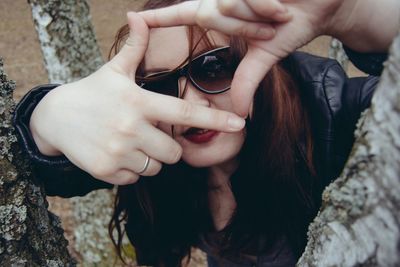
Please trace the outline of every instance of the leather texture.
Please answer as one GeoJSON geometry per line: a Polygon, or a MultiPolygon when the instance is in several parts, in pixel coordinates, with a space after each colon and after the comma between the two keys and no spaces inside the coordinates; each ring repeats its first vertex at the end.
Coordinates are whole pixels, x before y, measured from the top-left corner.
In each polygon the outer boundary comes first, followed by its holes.
{"type": "MultiPolygon", "coordinates": [[[[354,141],[354,134],[355,126],[362,111],[369,107],[373,92],[377,85],[379,78],[372,76],[349,79],[337,61],[299,52],[295,52],[283,61],[284,65],[296,80],[298,84],[309,113],[314,143],[315,155],[315,166],[318,174],[323,180],[323,186],[328,184],[339,175],[347,159],[354,141]]],[[[113,185],[97,180],[75,166],[64,157],[49,157],[42,155],[36,146],[29,130],[29,119],[34,109],[39,102],[50,90],[54,89],[57,85],[44,85],[32,89],[21,101],[18,105],[14,117],[14,122],[22,148],[30,157],[34,164],[38,177],[43,181],[47,194],[65,197],[82,196],[93,190],[101,188],[112,188],[113,185]]],[[[373,60],[368,61],[371,55],[366,55],[354,53],[351,58],[359,66],[368,66],[363,71],[378,74],[382,71],[382,63],[386,58],[384,54],[378,57],[372,56],[373,60]]],[[[136,252],[139,264],[150,264],[154,256],[144,250],[136,252]]],[[[133,231],[127,225],[127,234],[133,231]]],[[[259,266],[271,266],[266,263],[259,266]]]]}
{"type": "MultiPolygon", "coordinates": [[[[297,81],[309,110],[315,145],[316,157],[316,170],[324,180],[325,185],[338,176],[345,163],[354,141],[353,134],[356,123],[362,111],[369,106],[373,91],[377,84],[379,78],[372,76],[349,79],[337,61],[300,52],[296,52],[284,60],[284,65],[297,81]]],[[[53,84],[35,87],[19,102],[14,115],[14,124],[22,147],[32,160],[45,184],[47,194],[67,197],[80,196],[99,188],[112,188],[111,184],[99,181],[76,167],[65,156],[49,157],[41,154],[34,142],[29,129],[29,120],[34,109],[41,99],[51,90],[59,85],[53,84]]],[[[386,58],[384,54],[360,54],[353,51],[351,59],[358,65],[367,67],[363,71],[371,71],[378,75],[382,70],[383,62],[386,58]],[[366,64],[371,57],[371,64],[366,64]]]]}

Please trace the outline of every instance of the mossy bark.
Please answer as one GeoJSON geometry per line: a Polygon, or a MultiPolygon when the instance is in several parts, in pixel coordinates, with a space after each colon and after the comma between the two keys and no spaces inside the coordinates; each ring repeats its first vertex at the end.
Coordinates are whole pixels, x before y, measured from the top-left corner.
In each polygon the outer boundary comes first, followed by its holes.
{"type": "MultiPolygon", "coordinates": [[[[96,40],[94,30],[90,19],[89,4],[84,0],[28,0],[31,6],[33,18],[37,32],[50,82],[55,83],[67,83],[85,77],[95,71],[104,63],[96,40]]],[[[117,258],[107,231],[107,226],[111,217],[113,200],[114,196],[110,190],[97,190],[84,197],[75,198],[71,199],[76,228],[74,230],[74,248],[80,255],[82,260],[80,266],[112,266],[117,258]]]]}
{"type": "Polygon", "coordinates": [[[342,43],[338,40],[334,38],[331,39],[333,40],[331,40],[328,52],[328,57],[336,60],[340,63],[343,69],[347,72],[348,70],[348,66],[349,60],[343,48],[343,47],[342,43]]]}
{"type": "Polygon", "coordinates": [[[341,176],[326,189],[323,195],[323,204],[319,214],[309,228],[309,241],[306,249],[297,266],[400,266],[400,34],[393,42],[390,56],[378,87],[372,100],[371,108],[365,112],[359,122],[356,134],[356,140],[351,155],[341,176]]]}
{"type": "Polygon", "coordinates": [[[0,59],[0,266],[75,266],[75,262],[68,253],[67,246],[68,242],[64,237],[59,218],[47,210],[48,206],[43,189],[34,176],[29,160],[22,154],[17,141],[12,124],[12,115],[15,105],[12,97],[15,83],[9,80],[4,72],[2,59],[0,59]]]}
{"type": "Polygon", "coordinates": [[[103,63],[100,50],[97,44],[93,28],[90,19],[89,4],[84,0],[28,0],[32,11],[32,16],[34,21],[42,51],[48,76],[51,83],[62,83],[74,81],[90,74],[100,67],[103,63]]]}

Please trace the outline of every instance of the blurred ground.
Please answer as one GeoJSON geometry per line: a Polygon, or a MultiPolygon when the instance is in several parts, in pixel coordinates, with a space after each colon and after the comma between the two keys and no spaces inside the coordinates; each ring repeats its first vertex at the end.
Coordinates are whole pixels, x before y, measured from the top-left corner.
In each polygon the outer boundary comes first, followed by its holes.
{"type": "MultiPolygon", "coordinates": [[[[17,82],[17,86],[14,97],[18,100],[30,89],[37,85],[46,83],[48,82],[42,59],[40,48],[32,20],[29,6],[26,0],[0,0],[0,57],[4,58],[6,72],[9,76],[9,78],[17,82]]],[[[125,23],[125,15],[128,10],[137,10],[142,5],[143,0],[89,0],[92,19],[96,33],[97,39],[101,49],[104,58],[106,58],[110,47],[117,29],[125,23]]],[[[72,233],[73,225],[69,203],[61,198],[49,198],[50,209],[61,217],[67,238],[73,242],[73,237],[72,233]]],[[[303,50],[323,56],[327,55],[330,38],[326,37],[322,37],[315,41],[304,48],[303,50]]],[[[205,266],[204,256],[198,251],[193,254],[194,260],[192,266],[205,266]]],[[[351,65],[349,71],[352,76],[362,74],[351,65]]],[[[73,251],[70,252],[77,257],[79,256],[73,251]]]]}

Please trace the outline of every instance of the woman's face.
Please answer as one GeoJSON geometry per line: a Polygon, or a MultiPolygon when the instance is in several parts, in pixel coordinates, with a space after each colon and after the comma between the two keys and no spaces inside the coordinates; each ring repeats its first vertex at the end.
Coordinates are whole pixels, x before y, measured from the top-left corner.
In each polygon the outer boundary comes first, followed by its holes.
{"type": "MultiPolygon", "coordinates": [[[[183,148],[182,158],[185,162],[194,167],[210,167],[232,162],[235,160],[243,144],[245,136],[245,129],[235,133],[230,133],[211,131],[184,126],[174,125],[174,138],[183,148]]],[[[145,56],[145,71],[150,75],[149,70],[171,70],[175,68],[179,65],[187,58],[189,53],[187,31],[185,27],[170,27],[172,28],[151,29],[149,46],[145,56]]],[[[201,92],[188,82],[186,91],[183,99],[195,104],[217,109],[233,112],[233,108],[229,90],[220,94],[211,95],[201,92]]],[[[218,48],[229,44],[229,38],[215,32],[210,32],[209,35],[218,48]]],[[[171,136],[171,126],[164,123],[160,123],[159,128],[171,136]]],[[[187,78],[182,77],[179,81],[180,90],[183,90],[187,78]]],[[[194,53],[205,50],[205,46],[200,45],[194,53]]]]}

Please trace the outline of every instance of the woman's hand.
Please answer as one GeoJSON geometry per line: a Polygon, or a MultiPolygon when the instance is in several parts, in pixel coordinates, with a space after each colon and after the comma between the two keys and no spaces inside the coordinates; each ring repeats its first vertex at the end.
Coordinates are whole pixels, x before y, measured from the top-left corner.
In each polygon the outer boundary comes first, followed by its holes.
{"type": "Polygon", "coordinates": [[[233,114],[196,105],[177,98],[158,94],[144,90],[135,84],[134,80],[137,67],[141,61],[147,48],[149,36],[149,29],[141,17],[131,12],[128,16],[128,21],[131,30],[129,39],[120,52],[108,63],[91,75],[79,81],[61,86],[53,90],[41,101],[32,114],[30,127],[36,143],[43,154],[51,155],[64,154],[71,162],[98,179],[114,184],[126,184],[135,182],[144,166],[148,155],[150,159],[148,167],[141,175],[148,176],[157,174],[164,163],[172,164],[180,159],[182,152],[180,145],[171,137],[157,128],[158,121],[176,125],[183,125],[229,132],[240,130],[244,125],[244,120],[233,114]]]}
{"type": "Polygon", "coordinates": [[[202,0],[185,2],[178,5],[156,10],[149,10],[140,13],[150,27],[161,27],[181,25],[199,25],[205,28],[213,29],[228,34],[242,36],[246,38],[249,50],[238,67],[232,85],[232,101],[239,115],[247,116],[256,89],[259,83],[273,65],[293,51],[320,35],[327,34],[335,36],[354,49],[364,51],[387,48],[390,38],[394,36],[399,17],[399,7],[398,0],[387,0],[383,1],[369,0],[286,0],[282,1],[274,0],[202,0]],[[377,33],[382,31],[371,26],[373,21],[385,18],[384,12],[392,14],[392,24],[385,26],[388,33],[381,36],[377,33]],[[371,36],[379,36],[378,41],[362,42],[371,39],[371,36]],[[372,34],[370,28],[374,29],[372,34]]]}

